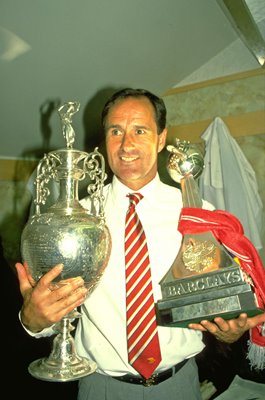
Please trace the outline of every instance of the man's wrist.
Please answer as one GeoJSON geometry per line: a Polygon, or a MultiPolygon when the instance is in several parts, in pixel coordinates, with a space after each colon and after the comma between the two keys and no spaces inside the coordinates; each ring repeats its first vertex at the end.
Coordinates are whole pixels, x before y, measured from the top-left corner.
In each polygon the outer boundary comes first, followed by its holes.
{"type": "Polygon", "coordinates": [[[19,315],[19,319],[23,328],[30,336],[38,338],[46,336],[50,336],[54,334],[53,325],[39,330],[34,330],[34,328],[28,326],[26,322],[23,321],[22,313],[20,310],[19,315]]]}

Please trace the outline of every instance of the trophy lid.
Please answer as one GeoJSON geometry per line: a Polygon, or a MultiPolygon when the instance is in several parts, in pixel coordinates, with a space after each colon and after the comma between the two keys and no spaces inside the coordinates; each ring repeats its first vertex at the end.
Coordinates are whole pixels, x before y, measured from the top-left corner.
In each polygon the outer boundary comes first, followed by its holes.
{"type": "Polygon", "coordinates": [[[170,153],[167,163],[167,170],[170,176],[175,182],[180,183],[181,179],[186,176],[191,175],[196,179],[200,176],[203,170],[204,166],[204,160],[203,155],[196,145],[192,144],[187,141],[181,141],[178,139],[176,139],[176,146],[168,145],[167,149],[170,153]]]}

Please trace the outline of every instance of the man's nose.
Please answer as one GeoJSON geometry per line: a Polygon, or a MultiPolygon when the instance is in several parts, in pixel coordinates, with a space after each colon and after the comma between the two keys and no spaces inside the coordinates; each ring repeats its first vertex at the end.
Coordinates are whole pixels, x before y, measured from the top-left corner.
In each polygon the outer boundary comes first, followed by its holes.
{"type": "Polygon", "coordinates": [[[127,150],[133,147],[134,147],[134,142],[133,135],[129,132],[125,132],[122,138],[121,144],[121,148],[125,150],[127,150]]]}

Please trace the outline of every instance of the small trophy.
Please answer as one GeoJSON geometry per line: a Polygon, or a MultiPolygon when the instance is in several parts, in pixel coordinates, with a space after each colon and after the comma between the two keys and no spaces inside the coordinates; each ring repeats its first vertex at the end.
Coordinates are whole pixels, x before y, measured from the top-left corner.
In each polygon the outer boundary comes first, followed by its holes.
{"type": "MultiPolygon", "coordinates": [[[[163,326],[182,327],[187,327],[189,323],[198,323],[204,319],[211,320],[217,316],[229,319],[237,317],[240,313],[246,312],[249,316],[264,312],[256,306],[258,305],[250,282],[248,282],[239,264],[233,256],[229,254],[223,246],[214,236],[211,231],[184,235],[180,250],[173,264],[160,283],[162,294],[162,300],[157,301],[156,306],[158,324],[163,326]]],[[[167,149],[169,153],[167,168],[169,174],[173,180],[181,185],[183,203],[183,207],[196,208],[202,208],[202,201],[195,178],[200,176],[204,167],[203,155],[195,145],[176,139],[176,146],[168,145],[167,149]]]]}

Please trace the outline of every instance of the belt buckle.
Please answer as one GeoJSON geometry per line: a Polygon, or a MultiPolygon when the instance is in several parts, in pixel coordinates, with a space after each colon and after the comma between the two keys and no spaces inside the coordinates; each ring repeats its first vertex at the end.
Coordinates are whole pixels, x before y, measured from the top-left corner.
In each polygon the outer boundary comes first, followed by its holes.
{"type": "Polygon", "coordinates": [[[155,385],[157,384],[157,380],[158,374],[154,374],[149,377],[151,378],[146,379],[143,384],[146,387],[151,387],[149,386],[155,385]]]}

